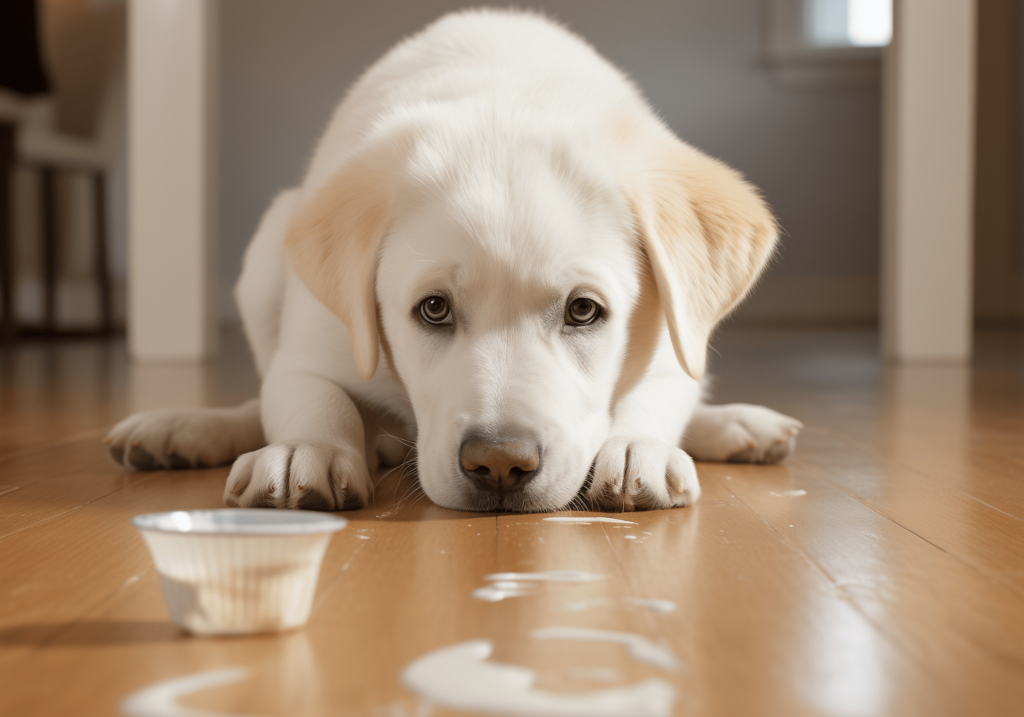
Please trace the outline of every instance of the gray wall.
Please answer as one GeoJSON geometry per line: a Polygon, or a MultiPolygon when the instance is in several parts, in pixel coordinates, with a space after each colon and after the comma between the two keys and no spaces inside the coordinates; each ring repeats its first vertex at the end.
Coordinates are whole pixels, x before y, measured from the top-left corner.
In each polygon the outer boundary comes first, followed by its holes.
{"type": "MultiPolygon", "coordinates": [[[[811,278],[823,286],[842,285],[845,278],[870,287],[878,270],[879,92],[877,86],[795,90],[778,87],[761,54],[762,0],[553,0],[525,5],[545,11],[591,41],[599,51],[634,77],[656,108],[682,138],[743,171],[766,194],[786,232],[783,248],[766,284],[811,278]]],[[[311,0],[223,0],[221,163],[222,201],[220,271],[227,288],[238,276],[242,253],[268,201],[279,190],[298,182],[317,138],[346,87],[392,44],[449,10],[472,5],[442,0],[377,0],[370,2],[311,0]]],[[[814,304],[815,296],[802,294],[796,300],[814,304]]]]}

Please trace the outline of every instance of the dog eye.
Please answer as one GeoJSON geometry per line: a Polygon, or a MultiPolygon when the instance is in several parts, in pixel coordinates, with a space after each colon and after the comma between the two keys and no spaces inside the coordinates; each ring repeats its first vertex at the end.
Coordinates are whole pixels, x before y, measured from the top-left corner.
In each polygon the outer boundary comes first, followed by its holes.
{"type": "Polygon", "coordinates": [[[448,302],[445,298],[438,296],[432,296],[423,300],[419,307],[420,314],[424,321],[437,325],[451,323],[451,311],[448,302]]]}
{"type": "Polygon", "coordinates": [[[600,308],[597,303],[590,299],[586,298],[577,298],[571,302],[567,308],[566,315],[566,323],[580,326],[592,324],[597,319],[600,314],[600,308]]]}

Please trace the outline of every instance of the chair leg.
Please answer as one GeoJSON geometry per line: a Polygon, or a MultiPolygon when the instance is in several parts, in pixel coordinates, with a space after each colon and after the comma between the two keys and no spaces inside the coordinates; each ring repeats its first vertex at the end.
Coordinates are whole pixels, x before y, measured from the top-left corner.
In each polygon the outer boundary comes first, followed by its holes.
{"type": "Polygon", "coordinates": [[[102,171],[93,172],[94,226],[95,270],[99,293],[100,313],[100,332],[106,334],[112,332],[113,326],[112,291],[109,267],[106,194],[105,177],[102,171]]]}
{"type": "Polygon", "coordinates": [[[53,334],[56,330],[56,299],[58,260],[58,227],[56,185],[56,168],[49,166],[42,166],[40,175],[42,222],[41,264],[42,268],[44,308],[44,332],[53,334]]]}
{"type": "Polygon", "coordinates": [[[0,121],[0,305],[0,342],[15,338],[15,324],[13,276],[13,246],[11,229],[13,197],[12,175],[14,156],[14,125],[0,121]]]}

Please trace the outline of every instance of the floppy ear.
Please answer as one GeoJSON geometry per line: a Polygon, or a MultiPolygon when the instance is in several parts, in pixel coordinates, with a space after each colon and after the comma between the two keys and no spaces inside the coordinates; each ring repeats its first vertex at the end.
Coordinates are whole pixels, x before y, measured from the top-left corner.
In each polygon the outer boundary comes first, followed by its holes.
{"type": "Polygon", "coordinates": [[[361,375],[368,380],[375,372],[380,357],[375,294],[375,275],[380,243],[391,222],[392,189],[406,151],[403,143],[381,142],[350,158],[296,215],[289,229],[285,244],[294,269],[315,297],[346,324],[352,339],[356,364],[361,375]]]}
{"type": "Polygon", "coordinates": [[[624,124],[616,128],[624,191],[632,206],[640,242],[649,259],[677,358],[685,372],[698,381],[704,373],[708,339],[716,324],[742,300],[763,269],[777,242],[777,223],[755,188],[729,167],[678,140],[663,126],[642,127],[624,124]]]}

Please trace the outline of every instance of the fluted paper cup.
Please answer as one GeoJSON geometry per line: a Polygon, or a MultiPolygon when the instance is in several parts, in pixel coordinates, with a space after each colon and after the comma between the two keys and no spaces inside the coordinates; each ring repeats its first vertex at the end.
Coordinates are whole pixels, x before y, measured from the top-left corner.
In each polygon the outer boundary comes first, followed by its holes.
{"type": "Polygon", "coordinates": [[[136,516],[131,522],[141,533],[150,550],[162,582],[165,599],[172,620],[187,631],[202,635],[272,632],[300,627],[308,621],[322,560],[333,533],[345,527],[346,519],[314,511],[228,509],[222,510],[180,511],[136,516]]]}

